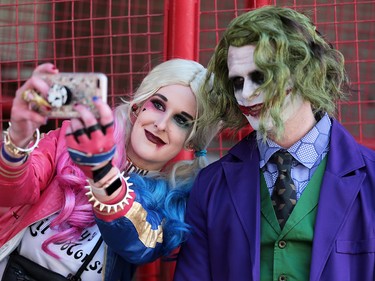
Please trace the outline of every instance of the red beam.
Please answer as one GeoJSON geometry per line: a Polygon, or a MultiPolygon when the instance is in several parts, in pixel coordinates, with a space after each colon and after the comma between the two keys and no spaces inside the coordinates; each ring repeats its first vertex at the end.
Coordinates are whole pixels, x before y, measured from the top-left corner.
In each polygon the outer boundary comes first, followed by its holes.
{"type": "Polygon", "coordinates": [[[166,59],[175,58],[183,58],[187,59],[198,60],[199,36],[199,14],[200,0],[188,0],[190,1],[182,0],[167,0],[165,3],[165,13],[164,34],[165,57],[166,59]]]}
{"type": "Polygon", "coordinates": [[[248,0],[247,3],[247,8],[252,9],[257,8],[268,5],[271,5],[271,0],[248,0]]]}

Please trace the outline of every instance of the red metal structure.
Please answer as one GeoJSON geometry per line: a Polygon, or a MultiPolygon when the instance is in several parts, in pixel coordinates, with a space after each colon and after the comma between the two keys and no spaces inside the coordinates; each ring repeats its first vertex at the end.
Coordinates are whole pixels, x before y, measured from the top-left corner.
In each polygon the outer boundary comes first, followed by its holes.
{"type": "MultiPolygon", "coordinates": [[[[173,0],[156,1],[150,0],[105,1],[83,0],[17,0],[0,2],[0,131],[7,127],[12,99],[16,90],[25,80],[36,65],[46,61],[55,63],[61,71],[96,71],[106,73],[109,79],[109,104],[114,105],[120,101],[119,97],[132,93],[146,73],[155,65],[164,60],[177,57],[197,60],[205,65],[208,61],[215,46],[230,20],[247,10],[270,4],[291,7],[310,15],[323,35],[338,49],[343,52],[346,58],[346,67],[356,92],[349,100],[339,105],[338,118],[359,142],[375,150],[375,83],[374,79],[375,67],[375,18],[375,0],[316,1],[312,0],[173,0]]],[[[159,261],[140,267],[134,279],[141,281],[171,280],[175,263],[159,261]]],[[[225,132],[216,138],[208,150],[212,160],[223,155],[236,141],[252,130],[248,126],[232,139],[230,132],[225,132]]],[[[59,121],[51,120],[42,130],[52,129],[60,125],[59,121]]],[[[178,159],[192,158],[191,152],[180,152],[178,159]]]]}

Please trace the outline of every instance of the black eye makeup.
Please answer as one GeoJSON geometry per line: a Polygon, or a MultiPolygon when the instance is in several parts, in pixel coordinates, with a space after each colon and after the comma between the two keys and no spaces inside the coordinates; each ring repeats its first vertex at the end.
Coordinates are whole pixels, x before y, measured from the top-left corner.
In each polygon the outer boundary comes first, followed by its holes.
{"type": "Polygon", "coordinates": [[[235,91],[240,90],[243,88],[244,82],[244,78],[240,77],[233,77],[231,80],[235,91]]]}
{"type": "Polygon", "coordinates": [[[252,79],[250,80],[256,84],[260,85],[264,83],[264,74],[261,72],[257,70],[252,72],[249,74],[249,78],[252,79]]]}
{"type": "Polygon", "coordinates": [[[168,99],[164,96],[160,94],[156,93],[150,100],[154,107],[158,110],[165,111],[166,105],[165,103],[168,102],[168,99]]]}
{"type": "Polygon", "coordinates": [[[161,111],[165,111],[165,105],[161,100],[157,99],[152,99],[151,102],[155,108],[156,109],[161,111]]]}
{"type": "MultiPolygon", "coordinates": [[[[172,117],[175,123],[180,127],[186,129],[191,128],[194,122],[194,118],[188,113],[184,111],[181,112],[176,114],[172,117]]],[[[158,110],[164,112],[166,111],[168,104],[168,100],[165,96],[158,93],[156,93],[150,101],[156,110],[158,110]]]]}
{"type": "Polygon", "coordinates": [[[180,127],[185,128],[190,128],[192,126],[193,122],[193,120],[184,116],[183,114],[178,114],[174,116],[175,123],[176,122],[180,127]]]}
{"type": "MultiPolygon", "coordinates": [[[[248,74],[249,79],[255,84],[260,85],[264,83],[264,74],[261,72],[257,70],[253,71],[248,74]]],[[[230,78],[230,80],[232,83],[235,91],[242,90],[244,85],[245,79],[242,77],[238,76],[236,77],[230,78]]]]}

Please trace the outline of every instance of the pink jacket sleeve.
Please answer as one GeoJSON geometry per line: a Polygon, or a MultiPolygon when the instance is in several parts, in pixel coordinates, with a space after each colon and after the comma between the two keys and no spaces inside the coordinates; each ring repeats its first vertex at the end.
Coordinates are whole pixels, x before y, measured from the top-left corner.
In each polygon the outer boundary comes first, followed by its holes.
{"type": "Polygon", "coordinates": [[[64,137],[65,127],[69,125],[69,121],[65,121],[63,124],[61,129],[53,130],[43,135],[38,146],[29,156],[26,162],[20,166],[14,167],[8,165],[0,159],[0,206],[5,207],[27,204],[34,204],[39,198],[41,193],[52,181],[55,174],[56,163],[63,152],[67,153],[65,147],[65,139],[64,137]]]}

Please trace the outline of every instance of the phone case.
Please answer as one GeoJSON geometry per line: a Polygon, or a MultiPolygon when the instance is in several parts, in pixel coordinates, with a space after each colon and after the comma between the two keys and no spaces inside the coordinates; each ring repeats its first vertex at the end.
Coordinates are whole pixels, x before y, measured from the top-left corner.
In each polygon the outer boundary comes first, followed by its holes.
{"type": "Polygon", "coordinates": [[[79,117],[79,114],[74,110],[73,105],[77,103],[85,105],[93,112],[96,117],[98,117],[98,113],[94,105],[93,100],[94,96],[100,97],[104,102],[107,102],[107,76],[102,73],[58,73],[60,74],[48,75],[41,75],[41,78],[45,80],[50,86],[50,90],[49,90],[46,98],[51,107],[46,113],[49,118],[69,119],[79,117]]]}

